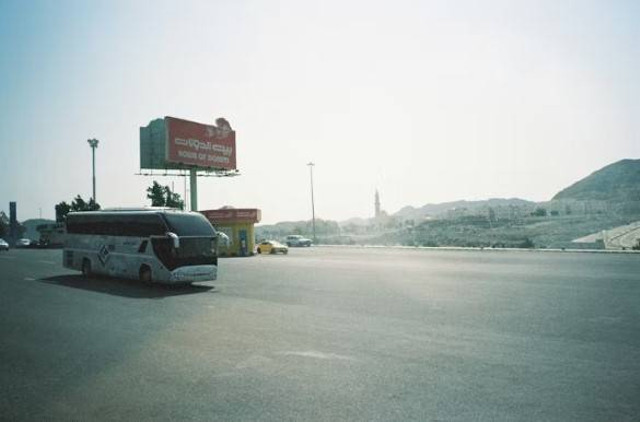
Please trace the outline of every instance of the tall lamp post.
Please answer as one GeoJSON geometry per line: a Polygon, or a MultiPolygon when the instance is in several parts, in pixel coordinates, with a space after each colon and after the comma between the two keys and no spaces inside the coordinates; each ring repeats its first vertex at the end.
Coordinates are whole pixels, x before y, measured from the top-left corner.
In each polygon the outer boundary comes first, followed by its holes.
{"type": "Polygon", "coordinates": [[[313,183],[313,168],[315,164],[313,162],[309,162],[307,165],[309,166],[310,172],[310,179],[311,193],[312,215],[313,238],[314,244],[316,243],[316,237],[315,216],[314,196],[313,183]]]}
{"type": "Polygon", "coordinates": [[[97,203],[96,196],[96,190],[95,169],[95,150],[98,146],[99,141],[96,139],[90,139],[86,142],[88,142],[92,150],[92,158],[93,180],[93,199],[95,205],[97,203]]]}

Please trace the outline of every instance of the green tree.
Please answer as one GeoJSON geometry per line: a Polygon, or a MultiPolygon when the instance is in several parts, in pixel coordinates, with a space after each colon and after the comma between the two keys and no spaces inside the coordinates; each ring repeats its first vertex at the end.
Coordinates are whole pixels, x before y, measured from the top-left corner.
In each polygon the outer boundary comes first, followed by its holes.
{"type": "Polygon", "coordinates": [[[165,202],[164,189],[157,181],[153,181],[153,185],[147,188],[147,198],[151,200],[151,206],[165,206],[165,202]]]}
{"type": "MultiPolygon", "coordinates": [[[[7,223],[1,220],[0,221],[0,237],[4,238],[10,236],[11,232],[10,224],[7,223]]],[[[15,230],[15,234],[16,238],[21,238],[26,230],[26,227],[22,224],[18,222],[17,222],[15,230]]],[[[7,240],[9,239],[4,239],[7,240]]]]}
{"type": "Polygon", "coordinates": [[[162,186],[155,180],[152,185],[147,188],[147,198],[151,200],[151,206],[166,207],[184,209],[184,203],[179,194],[172,192],[169,186],[162,186]]]}
{"type": "Polygon", "coordinates": [[[99,204],[95,202],[92,197],[88,202],[83,199],[80,195],[77,195],[70,204],[65,201],[63,201],[55,205],[56,218],[56,222],[63,222],[67,214],[72,211],[74,212],[93,211],[100,210],[101,208],[99,204]]]}
{"type": "Polygon", "coordinates": [[[184,202],[181,198],[179,194],[171,191],[168,186],[164,186],[165,200],[165,205],[168,207],[175,208],[183,210],[184,208],[184,202]]]}
{"type": "Polygon", "coordinates": [[[544,208],[538,207],[540,208],[536,208],[535,211],[533,211],[531,215],[534,216],[539,217],[543,217],[547,216],[547,210],[544,208]]]}
{"type": "Polygon", "coordinates": [[[71,210],[71,205],[64,201],[63,201],[56,205],[55,206],[56,218],[56,222],[61,223],[59,222],[63,222],[66,216],[71,210]]]}
{"type": "Polygon", "coordinates": [[[86,211],[95,211],[101,209],[100,205],[95,202],[92,197],[88,202],[83,199],[79,194],[74,199],[71,204],[71,211],[79,212],[86,211]]]}

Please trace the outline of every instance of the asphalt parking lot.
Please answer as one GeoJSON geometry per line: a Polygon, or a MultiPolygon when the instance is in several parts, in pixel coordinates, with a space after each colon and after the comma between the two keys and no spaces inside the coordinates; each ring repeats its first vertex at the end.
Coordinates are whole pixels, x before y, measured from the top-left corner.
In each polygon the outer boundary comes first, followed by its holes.
{"type": "Polygon", "coordinates": [[[14,250],[0,254],[0,411],[5,420],[356,421],[515,421],[639,421],[640,417],[640,255],[612,254],[314,248],[291,248],[290,254],[221,259],[218,280],[187,287],[148,287],[136,282],[114,279],[85,279],[78,273],[62,268],[60,250],[14,250]]]}

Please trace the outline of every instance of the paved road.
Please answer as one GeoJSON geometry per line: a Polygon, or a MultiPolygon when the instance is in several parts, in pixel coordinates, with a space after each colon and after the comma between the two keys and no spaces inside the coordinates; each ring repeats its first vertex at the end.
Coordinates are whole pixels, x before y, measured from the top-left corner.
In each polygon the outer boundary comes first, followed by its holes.
{"type": "Polygon", "coordinates": [[[288,256],[264,256],[221,260],[220,280],[187,288],[149,288],[133,282],[110,279],[88,280],[59,266],[61,251],[13,250],[0,257],[0,420],[286,421],[640,421],[640,255],[510,252],[309,248],[292,250],[288,256]]]}

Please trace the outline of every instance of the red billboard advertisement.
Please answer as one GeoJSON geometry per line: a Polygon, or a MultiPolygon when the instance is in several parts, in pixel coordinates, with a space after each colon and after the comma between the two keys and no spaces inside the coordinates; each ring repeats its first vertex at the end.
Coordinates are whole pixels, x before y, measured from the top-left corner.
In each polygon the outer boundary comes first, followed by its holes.
{"type": "Polygon", "coordinates": [[[165,120],[167,135],[167,152],[166,161],[170,163],[198,167],[206,170],[214,169],[236,170],[236,152],[235,133],[225,119],[216,119],[217,126],[198,123],[190,121],[166,116],[165,120]]]}

